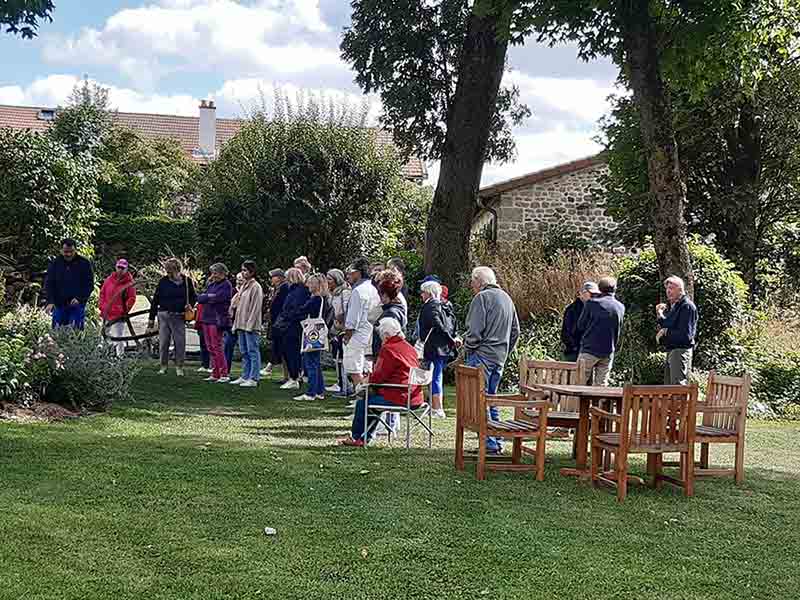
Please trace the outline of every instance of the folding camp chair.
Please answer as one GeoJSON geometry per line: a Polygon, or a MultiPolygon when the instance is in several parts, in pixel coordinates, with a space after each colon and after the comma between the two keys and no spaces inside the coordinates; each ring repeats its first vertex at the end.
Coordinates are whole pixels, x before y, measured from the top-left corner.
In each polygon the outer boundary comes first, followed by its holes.
{"type": "Polygon", "coordinates": [[[412,425],[412,416],[415,421],[412,426],[421,426],[428,432],[428,448],[432,448],[432,417],[429,403],[425,402],[415,407],[411,406],[413,388],[417,386],[427,388],[429,397],[433,376],[433,366],[428,370],[417,368],[411,368],[409,374],[407,385],[399,384],[389,384],[369,383],[365,385],[364,394],[365,392],[364,431],[367,433],[370,413],[377,416],[378,420],[383,424],[387,431],[390,445],[392,441],[392,429],[383,417],[383,413],[406,414],[406,449],[410,448],[410,437],[412,425]],[[369,388],[397,388],[407,390],[406,406],[397,405],[389,406],[382,405],[370,407],[369,402],[369,388]],[[423,420],[427,415],[427,425],[423,420]]]}

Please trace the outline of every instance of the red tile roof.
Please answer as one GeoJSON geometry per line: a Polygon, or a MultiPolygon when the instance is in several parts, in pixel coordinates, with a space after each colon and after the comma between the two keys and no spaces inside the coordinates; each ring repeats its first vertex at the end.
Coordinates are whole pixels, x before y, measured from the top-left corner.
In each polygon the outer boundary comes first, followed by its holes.
{"type": "MultiPolygon", "coordinates": [[[[138,113],[114,112],[111,117],[115,123],[132,129],[147,138],[167,138],[177,141],[189,157],[196,162],[203,163],[208,160],[194,153],[199,149],[199,117],[138,113]]],[[[44,131],[49,127],[50,121],[39,118],[40,111],[56,111],[52,108],[0,105],[0,128],[27,129],[38,132],[44,131]]],[[[218,150],[234,136],[245,123],[243,119],[223,118],[216,118],[216,144],[218,150]]],[[[418,158],[411,156],[401,170],[407,179],[418,180],[424,179],[428,176],[425,164],[418,158]]],[[[385,130],[377,130],[377,139],[379,144],[384,145],[393,144],[391,133],[385,130]]]]}
{"type": "Polygon", "coordinates": [[[605,163],[604,153],[601,153],[594,156],[566,163],[550,168],[534,172],[515,178],[488,186],[479,190],[479,194],[480,198],[488,200],[505,192],[543,182],[568,174],[576,172],[598,165],[605,163]]]}

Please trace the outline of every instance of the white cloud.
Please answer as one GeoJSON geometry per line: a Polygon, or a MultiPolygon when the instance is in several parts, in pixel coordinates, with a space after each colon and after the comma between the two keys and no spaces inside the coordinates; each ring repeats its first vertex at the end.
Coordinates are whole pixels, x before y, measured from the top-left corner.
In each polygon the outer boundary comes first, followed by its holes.
{"type": "Polygon", "coordinates": [[[157,4],[122,10],[111,16],[101,29],[85,28],[75,36],[48,38],[43,53],[45,60],[60,64],[94,64],[118,68],[121,73],[140,86],[152,87],[164,75],[179,71],[212,71],[224,68],[227,72],[292,74],[319,68],[345,68],[335,43],[319,44],[330,30],[321,17],[318,0],[259,0],[244,4],[229,0],[162,0],[157,4]]]}

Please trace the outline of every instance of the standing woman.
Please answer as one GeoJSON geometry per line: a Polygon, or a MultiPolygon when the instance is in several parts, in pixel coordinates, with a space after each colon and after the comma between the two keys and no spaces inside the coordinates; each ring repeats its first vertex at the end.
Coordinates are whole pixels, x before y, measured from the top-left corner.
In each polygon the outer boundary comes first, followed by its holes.
{"type": "MultiPolygon", "coordinates": [[[[399,323],[405,332],[408,323],[407,308],[401,297],[401,291],[403,287],[403,278],[399,272],[392,270],[385,270],[377,276],[377,288],[381,303],[379,314],[372,324],[377,330],[383,318],[395,318],[399,323]]],[[[377,357],[383,342],[379,335],[373,335],[372,346],[372,356],[377,357]]]]}
{"type": "Polygon", "coordinates": [[[419,338],[424,344],[423,361],[428,366],[433,365],[433,375],[431,397],[432,416],[436,418],[446,418],[442,403],[443,385],[443,372],[449,357],[456,346],[456,342],[451,333],[453,318],[444,308],[442,302],[442,286],[433,280],[421,284],[421,294],[424,304],[420,314],[419,323],[419,338]]]}
{"type": "MultiPolygon", "coordinates": [[[[120,258],[116,263],[116,271],[106,278],[101,288],[98,302],[103,322],[115,321],[109,328],[108,334],[113,338],[125,337],[126,320],[117,321],[129,313],[136,301],[136,290],[133,278],[128,269],[128,261],[120,258]]],[[[119,358],[125,354],[126,341],[113,341],[109,343],[115,350],[116,354],[119,358]]]]}
{"type": "MultiPolygon", "coordinates": [[[[310,318],[323,318],[331,312],[329,293],[326,276],[319,274],[314,274],[308,278],[306,284],[311,296],[304,305],[301,312],[301,321],[310,318]]],[[[294,398],[296,400],[324,400],[325,388],[321,362],[321,350],[302,353],[304,371],[308,380],[307,392],[294,398]]]]}
{"type": "Polygon", "coordinates": [[[309,292],[305,285],[305,278],[301,270],[297,268],[290,268],[285,275],[289,285],[289,291],[275,326],[280,336],[283,355],[289,372],[289,379],[279,389],[300,389],[299,381],[301,366],[301,355],[300,351],[301,335],[301,329],[300,322],[303,318],[303,308],[309,297],[309,292]]]}
{"type": "Polygon", "coordinates": [[[244,282],[244,275],[240,272],[236,274],[236,283],[231,302],[231,311],[230,318],[231,327],[225,328],[222,333],[223,345],[223,351],[228,369],[229,376],[232,372],[233,368],[233,363],[234,349],[238,342],[238,336],[232,328],[232,324],[235,317],[236,311],[234,302],[244,282]]]}
{"type": "Polygon", "coordinates": [[[166,373],[168,364],[170,343],[174,343],[176,366],[176,373],[179,377],[184,375],[183,366],[185,361],[186,347],[186,328],[185,315],[186,311],[191,310],[197,299],[194,284],[190,278],[181,274],[182,264],[176,257],[165,260],[164,267],[167,275],[160,279],[151,303],[149,315],[148,329],[153,330],[157,314],[159,326],[160,375],[166,373]]]}
{"type": "Polygon", "coordinates": [[[211,357],[212,375],[205,380],[224,383],[230,381],[228,366],[224,358],[222,334],[231,324],[229,312],[233,289],[231,283],[227,280],[228,270],[223,263],[216,263],[210,267],[209,283],[206,292],[198,296],[198,303],[203,304],[202,315],[200,321],[203,328],[205,342],[211,357]]]}
{"type": "Polygon", "coordinates": [[[343,357],[343,343],[341,337],[345,329],[344,325],[351,294],[351,290],[342,271],[338,269],[330,269],[327,274],[327,280],[331,303],[334,313],[334,324],[330,331],[331,345],[331,351],[337,366],[337,383],[325,389],[330,392],[347,394],[349,386],[349,381],[344,372],[342,361],[343,357]]]}
{"type": "Polygon", "coordinates": [[[231,312],[236,314],[233,321],[233,331],[237,333],[240,350],[242,357],[242,375],[237,380],[230,382],[241,387],[257,387],[260,378],[261,362],[259,337],[262,327],[263,290],[256,278],[256,264],[252,261],[245,261],[242,265],[241,273],[243,281],[231,305],[231,312]]]}

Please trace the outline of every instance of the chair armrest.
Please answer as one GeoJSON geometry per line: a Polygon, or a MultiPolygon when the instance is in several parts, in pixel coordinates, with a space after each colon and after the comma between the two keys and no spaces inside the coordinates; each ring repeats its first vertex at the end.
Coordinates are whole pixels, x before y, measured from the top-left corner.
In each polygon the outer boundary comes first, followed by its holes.
{"type": "Polygon", "coordinates": [[[614,414],[595,407],[590,407],[590,417],[597,417],[600,419],[610,420],[618,423],[621,422],[621,415],[614,414]]]}
{"type": "Polygon", "coordinates": [[[739,413],[746,409],[742,406],[718,406],[708,405],[704,403],[698,403],[696,406],[696,411],[706,413],[739,413]]]}
{"type": "Polygon", "coordinates": [[[549,402],[542,400],[536,401],[526,400],[524,396],[514,395],[499,396],[487,395],[486,398],[487,404],[492,406],[521,408],[544,409],[548,410],[552,408],[552,406],[549,402]]]}

